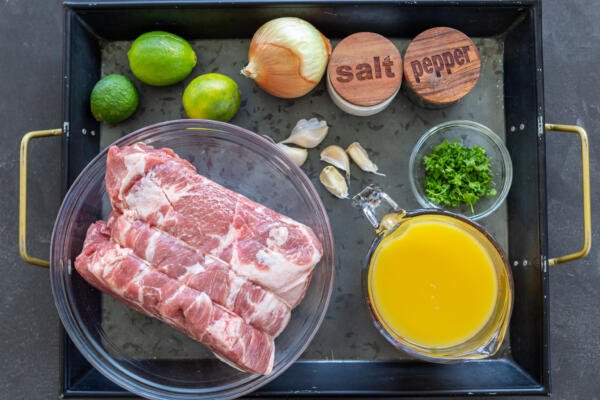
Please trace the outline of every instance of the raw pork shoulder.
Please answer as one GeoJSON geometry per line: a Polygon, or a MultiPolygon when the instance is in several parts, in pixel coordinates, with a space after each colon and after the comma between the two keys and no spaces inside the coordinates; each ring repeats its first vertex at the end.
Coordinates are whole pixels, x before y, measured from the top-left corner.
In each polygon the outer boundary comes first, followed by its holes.
{"type": "Polygon", "coordinates": [[[107,161],[106,186],[114,209],[122,212],[131,211],[135,217],[188,244],[204,255],[212,255],[228,263],[236,273],[270,290],[285,301],[292,309],[301,301],[307,289],[312,271],[322,254],[322,248],[312,229],[226,188],[199,174],[190,163],[180,158],[171,149],[155,149],[150,146],[139,143],[134,145],[121,148],[114,146],[109,149],[107,161]]]}
{"type": "Polygon", "coordinates": [[[144,261],[135,255],[131,249],[121,247],[109,239],[109,230],[105,222],[99,221],[89,227],[82,252],[75,261],[76,270],[90,283],[99,289],[147,315],[155,317],[195,339],[203,343],[219,356],[239,369],[260,374],[267,374],[272,370],[274,355],[274,343],[271,336],[247,324],[236,314],[218,305],[214,304],[206,293],[195,290],[151,267],[144,261]]]}
{"type": "Polygon", "coordinates": [[[277,296],[257,285],[235,274],[228,264],[214,257],[205,257],[187,244],[141,221],[134,219],[114,211],[108,222],[111,237],[120,245],[131,249],[139,257],[147,261],[154,268],[189,287],[206,293],[214,302],[231,310],[240,316],[248,323],[275,337],[284,329],[290,318],[290,308],[277,296]]]}
{"type": "Polygon", "coordinates": [[[177,156],[171,149],[158,149],[140,143],[120,148],[113,145],[108,152],[105,180],[107,191],[114,211],[107,222],[99,221],[89,227],[81,254],[75,259],[75,268],[90,284],[138,311],[162,321],[204,344],[220,359],[236,368],[253,373],[267,374],[272,371],[274,359],[274,338],[284,330],[290,319],[291,310],[300,303],[307,290],[313,269],[322,256],[322,246],[310,228],[226,188],[199,174],[193,165],[177,156]]]}

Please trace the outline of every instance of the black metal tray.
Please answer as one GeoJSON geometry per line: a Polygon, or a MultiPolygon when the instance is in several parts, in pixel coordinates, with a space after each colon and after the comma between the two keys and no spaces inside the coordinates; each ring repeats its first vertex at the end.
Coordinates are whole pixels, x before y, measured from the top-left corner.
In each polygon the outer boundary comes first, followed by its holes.
{"type": "MultiPolygon", "coordinates": [[[[327,396],[382,396],[488,394],[548,394],[550,389],[548,334],[547,236],[545,174],[545,138],[543,130],[543,97],[541,43],[541,9],[538,1],[464,1],[451,2],[421,1],[336,2],[236,1],[226,3],[193,1],[167,2],[69,2],[65,4],[65,69],[63,159],[63,187],[65,192],[78,174],[100,149],[100,126],[89,113],[88,95],[101,74],[102,45],[109,41],[131,40],[147,30],[165,29],[192,39],[250,38],[260,24],[278,16],[299,16],[312,22],[329,37],[337,38],[359,31],[374,31],[391,37],[407,39],[432,26],[452,26],[473,37],[493,38],[503,44],[503,86],[503,126],[514,169],[513,185],[506,204],[507,249],[515,281],[515,302],[508,345],[499,357],[487,360],[440,365],[404,359],[391,360],[337,359],[333,357],[300,360],[274,381],[257,391],[252,396],[303,396],[321,398],[327,396]]],[[[127,397],[131,395],[109,381],[90,366],[64,334],[62,392],[65,397],[127,397]]],[[[186,360],[166,361],[181,364],[186,360]]]]}

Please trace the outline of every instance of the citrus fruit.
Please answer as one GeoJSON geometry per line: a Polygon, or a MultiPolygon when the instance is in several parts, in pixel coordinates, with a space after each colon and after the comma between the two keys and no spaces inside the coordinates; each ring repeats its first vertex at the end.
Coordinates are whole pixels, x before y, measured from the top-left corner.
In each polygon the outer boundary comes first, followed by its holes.
{"type": "Polygon", "coordinates": [[[174,84],[182,80],[189,75],[196,64],[197,60],[195,52],[187,41],[177,35],[161,31],[152,31],[141,35],[133,42],[128,52],[129,66],[134,75],[141,81],[147,84],[155,86],[165,86],[174,84]]]}
{"type": "Polygon", "coordinates": [[[230,120],[236,114],[239,109],[241,100],[238,85],[232,79],[225,75],[217,73],[209,73],[197,77],[189,83],[183,94],[183,105],[187,115],[191,118],[197,118],[215,120],[226,122],[230,120]]]}
{"type": "Polygon", "coordinates": [[[136,110],[139,103],[139,99],[137,90],[133,83],[127,77],[117,74],[110,74],[98,81],[91,92],[90,101],[91,112],[96,120],[114,124],[125,120],[131,116],[136,110]]]}

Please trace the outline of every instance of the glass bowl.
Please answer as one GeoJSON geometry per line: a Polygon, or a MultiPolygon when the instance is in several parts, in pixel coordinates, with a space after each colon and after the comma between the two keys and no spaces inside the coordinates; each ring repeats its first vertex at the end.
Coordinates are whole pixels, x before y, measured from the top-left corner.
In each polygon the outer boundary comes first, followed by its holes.
{"type": "Polygon", "coordinates": [[[153,125],[129,134],[113,143],[120,146],[142,141],[156,147],[168,147],[195,165],[200,173],[229,188],[311,227],[323,244],[323,258],[314,270],[309,288],[302,303],[293,310],[290,324],[276,340],[276,351],[273,372],[267,376],[241,372],[220,361],[202,345],[150,318],[141,315],[105,296],[84,281],[73,267],[74,260],[81,250],[86,230],[93,221],[108,217],[110,206],[105,190],[104,179],[107,150],[100,152],[80,174],[65,197],[54,226],[51,244],[51,285],[58,312],[68,334],[85,358],[98,370],[116,384],[138,395],[155,399],[226,399],[238,397],[255,390],[281,374],[303,353],[317,331],[324,317],[332,291],[335,258],[332,233],[327,214],[317,192],[305,174],[276,146],[250,131],[224,123],[200,120],[177,120],[153,125]],[[111,312],[124,314],[116,323],[115,317],[107,314],[112,304],[111,312]],[[152,346],[140,345],[140,341],[148,340],[152,346]]]}
{"type": "Polygon", "coordinates": [[[512,164],[508,150],[500,137],[484,125],[471,121],[461,120],[447,122],[437,125],[425,133],[419,140],[412,151],[409,162],[409,177],[412,190],[419,204],[424,208],[440,208],[455,213],[463,215],[473,220],[478,220],[488,216],[498,209],[508,194],[512,181],[512,164]],[[479,146],[484,148],[491,159],[492,183],[498,194],[492,196],[485,196],[481,198],[473,205],[473,209],[467,204],[456,207],[435,204],[427,198],[425,191],[425,169],[423,165],[423,158],[432,152],[434,148],[445,140],[452,141],[458,140],[467,147],[479,146]]]}

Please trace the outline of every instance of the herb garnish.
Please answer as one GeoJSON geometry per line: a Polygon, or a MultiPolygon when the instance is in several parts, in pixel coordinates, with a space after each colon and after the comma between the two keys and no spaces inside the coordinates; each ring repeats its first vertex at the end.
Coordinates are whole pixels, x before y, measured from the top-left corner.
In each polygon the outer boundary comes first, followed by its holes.
{"type": "Polygon", "coordinates": [[[458,140],[451,142],[446,140],[435,147],[431,153],[423,158],[426,175],[425,180],[425,189],[428,199],[436,204],[457,207],[463,204],[469,205],[474,213],[473,205],[483,196],[496,196],[496,189],[492,187],[491,160],[487,155],[484,148],[477,146],[470,148],[465,146],[458,140]]]}

